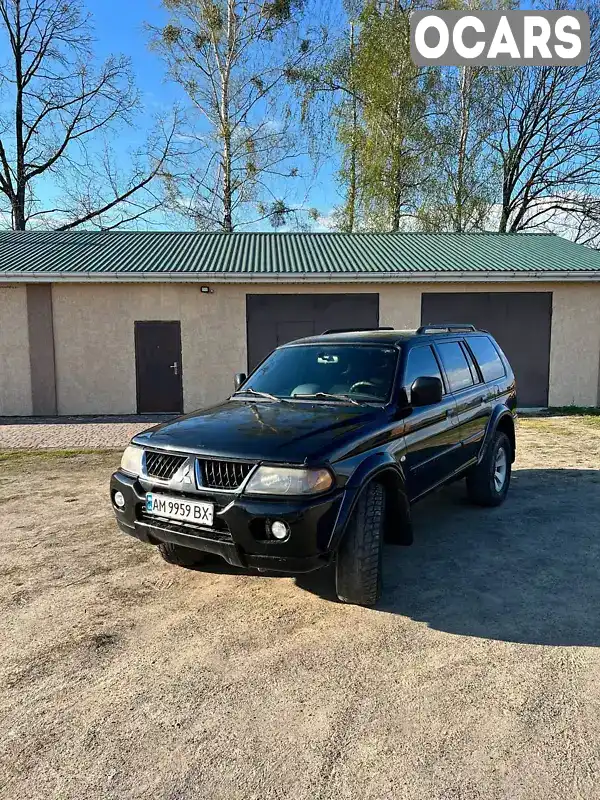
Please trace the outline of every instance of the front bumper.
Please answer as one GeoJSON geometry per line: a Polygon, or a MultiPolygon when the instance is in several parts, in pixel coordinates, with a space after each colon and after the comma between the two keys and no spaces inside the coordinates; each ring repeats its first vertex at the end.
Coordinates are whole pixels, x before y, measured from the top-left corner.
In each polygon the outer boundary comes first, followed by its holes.
{"type": "Polygon", "coordinates": [[[351,502],[350,490],[337,490],[324,496],[302,499],[261,499],[232,494],[195,494],[183,495],[195,500],[204,500],[215,504],[215,528],[204,528],[150,517],[145,511],[145,490],[136,479],[119,471],[111,477],[111,500],[119,490],[126,499],[123,510],[113,506],[119,527],[126,533],[154,545],[166,542],[219,555],[229,563],[238,567],[288,573],[308,572],[324,566],[330,559],[336,535],[344,521],[343,509],[351,502]],[[291,530],[289,536],[284,542],[266,538],[265,522],[268,518],[285,521],[291,530]]]}

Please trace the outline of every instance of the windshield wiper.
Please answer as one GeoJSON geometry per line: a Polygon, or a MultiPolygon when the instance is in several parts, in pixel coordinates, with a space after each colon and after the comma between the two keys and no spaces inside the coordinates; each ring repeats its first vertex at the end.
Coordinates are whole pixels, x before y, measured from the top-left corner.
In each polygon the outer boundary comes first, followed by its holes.
{"type": "Polygon", "coordinates": [[[242,389],[234,393],[234,397],[241,395],[250,395],[267,399],[278,402],[283,402],[283,399],[272,394],[265,392],[255,390],[251,388],[242,389]]]}
{"type": "Polygon", "coordinates": [[[334,394],[322,392],[316,392],[318,393],[306,394],[297,394],[293,395],[294,400],[298,398],[305,399],[322,399],[324,400],[329,399],[344,402],[348,402],[357,405],[364,405],[348,395],[340,394],[334,394]]]}

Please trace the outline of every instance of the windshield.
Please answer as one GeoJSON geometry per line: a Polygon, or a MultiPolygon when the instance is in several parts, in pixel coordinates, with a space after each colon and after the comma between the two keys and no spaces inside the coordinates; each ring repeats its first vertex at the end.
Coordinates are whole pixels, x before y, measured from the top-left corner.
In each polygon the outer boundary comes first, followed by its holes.
{"type": "MultiPolygon", "coordinates": [[[[325,394],[366,402],[385,402],[389,399],[393,384],[398,354],[398,349],[374,345],[302,345],[286,347],[273,352],[244,385],[240,392],[250,389],[280,398],[296,398],[325,394]]],[[[317,400],[337,399],[318,396],[317,400]]]]}

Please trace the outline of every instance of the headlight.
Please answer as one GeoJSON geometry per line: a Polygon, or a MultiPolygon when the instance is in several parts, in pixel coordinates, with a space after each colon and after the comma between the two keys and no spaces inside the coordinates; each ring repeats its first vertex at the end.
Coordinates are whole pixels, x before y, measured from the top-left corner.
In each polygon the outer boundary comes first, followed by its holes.
{"type": "Polygon", "coordinates": [[[253,475],[246,487],[245,492],[249,494],[292,495],[301,495],[321,493],[328,490],[333,484],[333,479],[328,469],[309,469],[261,466],[253,475]]]}
{"type": "Polygon", "coordinates": [[[141,471],[143,452],[143,448],[133,445],[129,445],[124,452],[121,461],[121,470],[136,477],[140,475],[141,471]]]}

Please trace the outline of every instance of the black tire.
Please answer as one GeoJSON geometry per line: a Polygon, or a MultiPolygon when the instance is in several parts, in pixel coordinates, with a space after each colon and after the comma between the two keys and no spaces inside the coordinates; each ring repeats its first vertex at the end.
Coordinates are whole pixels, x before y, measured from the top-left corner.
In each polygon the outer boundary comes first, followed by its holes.
{"type": "Polygon", "coordinates": [[[493,440],[487,449],[481,461],[467,476],[467,490],[469,498],[474,504],[490,507],[499,506],[505,499],[509,488],[511,477],[512,448],[509,440],[505,433],[497,432],[493,440]],[[503,483],[500,488],[496,479],[497,465],[503,457],[505,467],[503,483]],[[500,457],[499,452],[503,451],[504,455],[500,457]]]}
{"type": "Polygon", "coordinates": [[[187,548],[170,543],[160,543],[158,546],[159,553],[165,561],[171,564],[184,567],[194,567],[200,565],[205,559],[205,554],[199,551],[187,548]]]}
{"type": "Polygon", "coordinates": [[[364,606],[373,606],[379,598],[381,590],[381,566],[384,534],[385,491],[382,485],[371,482],[362,493],[350,520],[344,537],[337,555],[336,570],[336,592],[340,601],[364,606]]]}

